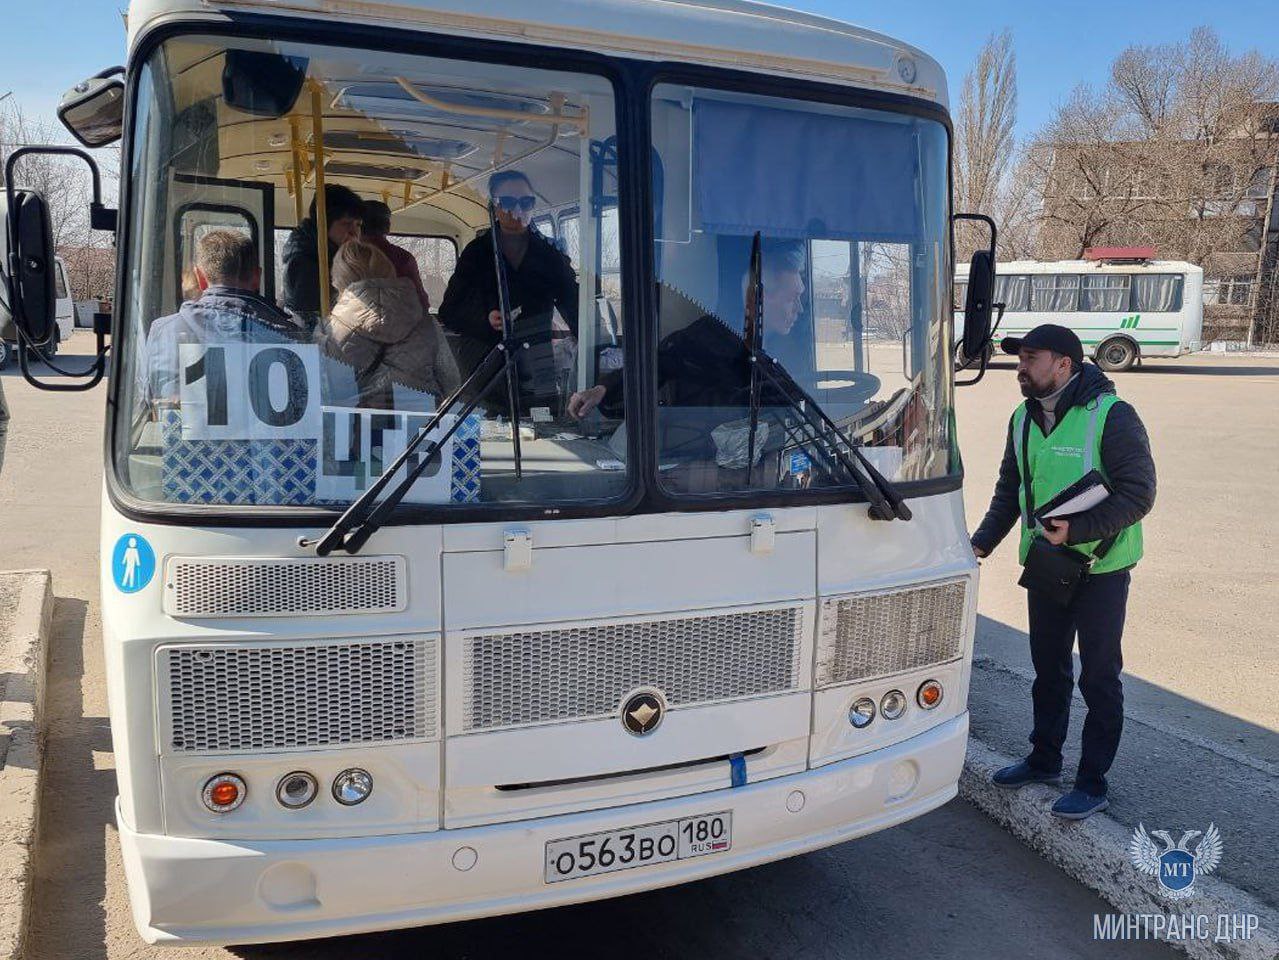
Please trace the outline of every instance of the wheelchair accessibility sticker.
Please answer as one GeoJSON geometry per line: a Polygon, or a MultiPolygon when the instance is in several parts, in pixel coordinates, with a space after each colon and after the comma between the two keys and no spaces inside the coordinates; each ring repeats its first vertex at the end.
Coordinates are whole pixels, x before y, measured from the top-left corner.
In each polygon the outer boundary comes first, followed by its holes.
{"type": "Polygon", "coordinates": [[[148,542],[142,537],[133,533],[127,533],[119,538],[113,550],[111,562],[111,574],[116,587],[125,594],[134,593],[146,587],[154,575],[156,564],[154,552],[148,542]]]}

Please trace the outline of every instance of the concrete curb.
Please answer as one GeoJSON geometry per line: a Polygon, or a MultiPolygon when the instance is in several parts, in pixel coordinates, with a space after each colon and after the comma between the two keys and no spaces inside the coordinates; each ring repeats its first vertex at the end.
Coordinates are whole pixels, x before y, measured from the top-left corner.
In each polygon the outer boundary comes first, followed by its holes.
{"type": "Polygon", "coordinates": [[[29,910],[38,823],[40,778],[44,741],[44,702],[48,643],[53,611],[53,598],[50,571],[40,570],[0,574],[18,580],[16,608],[8,615],[8,636],[0,650],[0,756],[0,960],[23,957],[29,910]]]}
{"type": "Polygon", "coordinates": [[[1178,918],[1188,915],[1207,915],[1210,919],[1207,939],[1162,937],[1198,960],[1272,960],[1279,955],[1279,911],[1214,875],[1197,878],[1193,897],[1171,902],[1157,893],[1155,881],[1138,873],[1128,857],[1132,831],[1104,812],[1081,822],[1065,822],[1051,815],[1050,808],[1061,791],[1036,784],[1013,792],[994,786],[989,779],[995,770],[1014,761],[971,737],[960,783],[960,795],[1068,875],[1097,892],[1120,913],[1178,918]],[[1250,939],[1217,940],[1219,915],[1250,915],[1258,917],[1260,923],[1250,939]]]}

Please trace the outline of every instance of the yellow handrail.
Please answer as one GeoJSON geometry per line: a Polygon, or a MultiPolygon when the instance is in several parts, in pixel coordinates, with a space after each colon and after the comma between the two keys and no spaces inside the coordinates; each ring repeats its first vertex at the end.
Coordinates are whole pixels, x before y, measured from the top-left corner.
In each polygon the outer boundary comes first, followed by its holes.
{"type": "Polygon", "coordinates": [[[323,114],[322,88],[318,82],[311,81],[314,168],[315,174],[315,200],[321,315],[326,318],[330,311],[330,267],[328,254],[329,240],[325,191],[323,114]]]}

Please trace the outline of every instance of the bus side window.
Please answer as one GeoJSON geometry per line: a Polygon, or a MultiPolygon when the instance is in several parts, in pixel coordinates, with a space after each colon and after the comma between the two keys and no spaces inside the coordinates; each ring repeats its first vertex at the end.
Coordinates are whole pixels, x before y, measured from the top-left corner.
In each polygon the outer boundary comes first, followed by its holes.
{"type": "Polygon", "coordinates": [[[260,250],[257,223],[247,211],[230,205],[195,202],[179,208],[175,245],[177,289],[177,302],[196,299],[200,292],[195,278],[194,263],[196,245],[203,236],[214,230],[230,230],[247,235],[253,242],[255,247],[260,250]]]}
{"type": "Polygon", "coordinates": [[[996,302],[1005,303],[1005,312],[1025,312],[1029,307],[1029,299],[1030,279],[1028,275],[999,275],[996,279],[994,298],[996,302]]]}
{"type": "Polygon", "coordinates": [[[458,247],[453,238],[441,236],[413,236],[392,234],[387,237],[394,244],[408,250],[416,260],[423,285],[426,290],[433,312],[438,311],[450,278],[457,267],[458,247]]]}
{"type": "Polygon", "coordinates": [[[1147,274],[1134,276],[1132,309],[1136,311],[1157,312],[1175,312],[1181,310],[1182,302],[1183,276],[1179,274],[1147,274]]]}
{"type": "Polygon", "coordinates": [[[579,270],[580,258],[580,236],[578,211],[574,210],[572,212],[561,214],[558,222],[559,228],[559,234],[564,244],[563,251],[569,259],[575,270],[579,270]]]}
{"type": "Polygon", "coordinates": [[[1040,312],[1070,312],[1078,309],[1080,275],[1058,274],[1056,275],[1031,276],[1030,293],[1030,310],[1040,312]]]}

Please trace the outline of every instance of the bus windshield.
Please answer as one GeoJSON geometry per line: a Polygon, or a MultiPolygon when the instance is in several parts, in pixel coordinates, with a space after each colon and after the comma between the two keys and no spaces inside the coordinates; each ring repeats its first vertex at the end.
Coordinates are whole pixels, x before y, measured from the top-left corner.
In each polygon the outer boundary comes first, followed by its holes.
{"type": "Polygon", "coordinates": [[[411,504],[610,502],[630,489],[624,412],[582,420],[569,416],[566,403],[579,383],[593,381],[624,365],[615,106],[611,83],[596,76],[287,42],[188,37],[165,41],[141,67],[129,174],[132,197],[115,456],[117,475],[127,490],[147,501],[214,505],[341,506],[360,496],[450,395],[462,388],[462,400],[437,428],[456,430],[405,499],[411,504]],[[501,340],[499,271],[519,349],[510,377],[498,376],[486,395],[468,379],[501,340]],[[573,251],[546,225],[571,210],[577,226],[573,251]]]}
{"type": "Polygon", "coordinates": [[[685,494],[845,485],[850,476],[826,455],[826,445],[792,403],[797,387],[806,407],[818,406],[890,481],[929,478],[948,473],[950,384],[941,363],[947,349],[949,266],[946,130],[940,123],[900,114],[667,84],[656,87],[650,104],[654,133],[655,232],[659,311],[657,346],[659,477],[670,493],[685,494]],[[746,348],[759,313],[761,351],[782,377],[759,377],[757,352],[746,348]],[[758,287],[750,269],[751,250],[759,242],[758,287]]]}
{"type": "Polygon", "coordinates": [[[341,508],[367,491],[450,396],[461,398],[435,428],[446,441],[403,500],[408,505],[606,506],[627,500],[646,475],[669,497],[811,490],[865,491],[846,449],[854,445],[889,482],[938,478],[958,470],[951,430],[947,133],[941,122],[911,114],[665,83],[632,107],[651,116],[651,210],[631,214],[651,218],[654,276],[634,285],[621,222],[633,195],[622,183],[615,87],[603,76],[315,44],[194,36],[164,40],[139,67],[129,169],[130,202],[113,442],[115,474],[124,490],[149,503],[341,508]],[[652,351],[627,344],[624,288],[656,290],[652,351]],[[483,383],[506,323],[519,344],[507,373],[483,383]],[[638,410],[627,383],[656,382],[656,409],[638,410]],[[634,463],[639,434],[656,426],[655,465],[634,463]]]}

